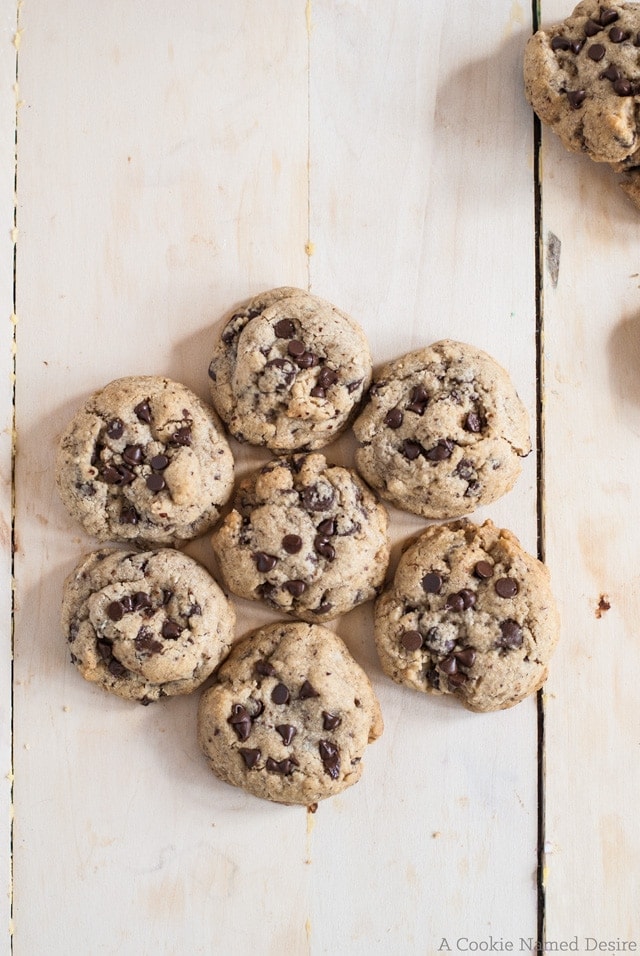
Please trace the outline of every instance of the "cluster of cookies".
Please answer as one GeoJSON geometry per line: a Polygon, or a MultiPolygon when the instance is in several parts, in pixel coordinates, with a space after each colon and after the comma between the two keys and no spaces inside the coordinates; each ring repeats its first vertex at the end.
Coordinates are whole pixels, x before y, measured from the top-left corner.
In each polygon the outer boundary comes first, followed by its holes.
{"type": "Polygon", "coordinates": [[[209,367],[212,403],[233,437],[271,449],[275,458],[238,483],[231,508],[219,519],[234,489],[233,458],[217,413],[183,385],[156,376],[115,380],[91,398],[62,434],[57,463],[57,485],[66,507],[97,539],[135,545],[136,551],[104,546],[84,558],[65,582],[62,619],[73,661],[84,677],[121,696],[149,703],[161,697],[191,692],[216,672],[212,684],[201,696],[198,720],[199,742],[215,775],[260,796],[283,803],[312,804],[358,781],[364,749],[382,733],[381,711],[370,681],[339,638],[322,624],[375,597],[375,639],[383,670],[396,681],[427,693],[452,695],[473,711],[509,708],[541,687],[559,631],[547,568],[524,551],[510,532],[458,519],[510,490],[530,449],[527,415],[505,370],[483,351],[447,340],[387,363],[372,381],[371,353],[360,326],[333,305],[300,290],[282,287],[254,297],[227,320],[209,367]],[[216,526],[211,541],[225,586],[236,595],[263,602],[295,620],[264,627],[234,643],[234,608],[210,573],[176,548],[216,526]],[[379,497],[415,514],[448,522],[428,527],[403,554],[393,581],[383,588],[389,560],[388,514],[379,497]],[[347,428],[355,417],[356,469],[331,465],[319,451],[347,428]]]}
{"type": "Polygon", "coordinates": [[[568,150],[585,153],[596,162],[608,164],[616,171],[625,173],[620,185],[632,201],[640,208],[640,130],[638,107],[640,103],[640,3],[601,4],[595,0],[583,0],[566,20],[546,30],[540,30],[531,37],[525,51],[524,74],[526,95],[538,117],[556,132],[568,150]]]}

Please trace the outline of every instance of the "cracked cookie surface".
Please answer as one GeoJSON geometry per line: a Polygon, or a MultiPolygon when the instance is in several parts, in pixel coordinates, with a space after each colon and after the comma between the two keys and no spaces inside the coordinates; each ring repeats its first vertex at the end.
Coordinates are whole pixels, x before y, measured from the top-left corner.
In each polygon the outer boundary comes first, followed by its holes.
{"type": "Polygon", "coordinates": [[[479,526],[465,520],[428,528],[402,555],[393,581],[375,604],[375,640],[383,670],[396,682],[427,693],[455,695],[468,709],[481,712],[508,708],[537,691],[547,678],[547,666],[559,637],[559,619],[550,584],[548,568],[524,550],[511,532],[496,528],[489,520],[479,526]]]}
{"type": "Polygon", "coordinates": [[[70,514],[81,522],[87,532],[101,540],[118,540],[144,545],[178,545],[207,531],[216,522],[222,505],[229,499],[233,484],[233,458],[215,412],[184,385],[154,375],[117,379],[92,395],[63,433],[58,450],[56,476],[59,493],[70,514]]]}
{"type": "Polygon", "coordinates": [[[339,637],[321,626],[292,622],[265,626],[237,643],[217,674],[214,685],[202,694],[198,717],[198,740],[212,770],[220,779],[260,797],[280,803],[310,805],[342,791],[358,781],[363,770],[362,758],[367,745],[381,735],[383,728],[381,710],[369,680],[339,637]]]}
{"type": "Polygon", "coordinates": [[[328,621],[375,596],[383,582],[389,558],[387,511],[354,471],[328,464],[322,454],[314,453],[276,459],[250,475],[239,486],[233,508],[213,535],[212,543],[225,582],[230,590],[244,598],[264,600],[270,606],[312,623],[328,621]]]}
{"type": "Polygon", "coordinates": [[[427,348],[414,351],[385,365],[376,376],[367,405],[354,424],[354,433],[362,446],[356,452],[356,466],[366,481],[384,497],[400,508],[428,518],[457,518],[493,501],[511,489],[521,471],[520,459],[531,451],[528,416],[506,371],[486,353],[472,346],[445,339],[427,348]]]}
{"type": "Polygon", "coordinates": [[[242,441],[265,446],[276,452],[318,449],[334,440],[347,426],[371,379],[371,358],[365,335],[355,321],[325,300],[291,287],[281,287],[255,296],[234,312],[223,330],[209,367],[210,388],[213,404],[233,436],[242,441]]]}
{"type": "Polygon", "coordinates": [[[134,553],[119,549],[103,548],[86,555],[65,581],[62,606],[62,625],[74,663],[84,678],[123,698],[149,703],[162,697],[190,693],[204,681],[228,652],[234,637],[235,611],[216,582],[200,564],[180,552],[170,549],[134,553]]]}
{"type": "Polygon", "coordinates": [[[524,64],[525,93],[538,117],[556,132],[568,150],[586,152],[594,161],[613,164],[617,168],[640,165],[640,145],[637,115],[640,102],[640,3],[601,4],[592,0],[583,0],[567,19],[545,30],[540,30],[527,42],[524,64]]]}

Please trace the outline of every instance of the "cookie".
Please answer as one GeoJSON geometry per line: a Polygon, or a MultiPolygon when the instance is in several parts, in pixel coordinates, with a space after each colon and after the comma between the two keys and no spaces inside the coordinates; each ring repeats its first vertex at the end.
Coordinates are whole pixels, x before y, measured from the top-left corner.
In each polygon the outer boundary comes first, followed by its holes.
{"type": "Polygon", "coordinates": [[[206,679],[228,652],[234,637],[235,611],[216,582],[200,564],[180,552],[170,549],[135,553],[104,547],[85,556],[65,582],[62,609],[62,626],[68,642],[72,660],[84,678],[123,698],[149,703],[161,697],[190,693],[206,679]]]}
{"type": "Polygon", "coordinates": [[[637,115],[640,102],[640,3],[601,4],[595,0],[583,0],[566,20],[545,30],[539,30],[527,43],[524,61],[525,94],[541,121],[551,127],[569,150],[587,153],[593,161],[625,166],[640,165],[640,141],[637,115]]]}
{"type": "Polygon", "coordinates": [[[347,426],[371,379],[371,359],[368,344],[360,327],[347,315],[326,301],[298,289],[286,287],[271,290],[254,297],[234,313],[225,326],[209,367],[212,402],[232,435],[238,440],[265,446],[276,452],[318,449],[333,441],[347,426]]]}
{"type": "Polygon", "coordinates": [[[354,425],[355,436],[362,445],[356,452],[356,465],[363,478],[386,499],[403,509],[428,518],[455,518],[497,499],[511,489],[521,471],[520,459],[531,451],[527,413],[508,375],[489,355],[470,345],[446,340],[396,359],[382,368],[371,388],[368,403],[354,425]]]}
{"type": "Polygon", "coordinates": [[[221,506],[229,499],[233,485],[233,458],[214,411],[183,385],[161,377],[141,376],[118,379],[94,394],[72,420],[62,436],[57,457],[56,477],[59,493],[70,514],[82,524],[87,532],[101,540],[121,540],[145,546],[178,545],[209,530],[218,518],[221,506]]]}
{"type": "Polygon", "coordinates": [[[358,782],[363,769],[362,758],[367,744],[378,738],[384,730],[380,708],[368,678],[336,635],[321,626],[292,622],[263,627],[236,644],[216,676],[215,684],[202,694],[198,717],[198,740],[212,770],[220,779],[262,798],[285,804],[312,805],[358,782]]]}
{"type": "Polygon", "coordinates": [[[547,678],[547,665],[558,640],[559,621],[547,567],[523,550],[513,533],[496,528],[489,520],[480,526],[465,520],[428,528],[402,555],[393,581],[377,601],[375,611],[375,639],[383,670],[396,682],[427,693],[455,695],[469,710],[483,712],[509,708],[538,690],[547,678]]]}
{"type": "Polygon", "coordinates": [[[213,535],[212,544],[227,587],[242,598],[265,600],[271,607],[312,623],[327,621],[374,597],[383,582],[389,558],[388,517],[385,509],[356,473],[348,469],[328,464],[322,454],[314,453],[277,459],[252,474],[240,484],[233,509],[213,535]]]}

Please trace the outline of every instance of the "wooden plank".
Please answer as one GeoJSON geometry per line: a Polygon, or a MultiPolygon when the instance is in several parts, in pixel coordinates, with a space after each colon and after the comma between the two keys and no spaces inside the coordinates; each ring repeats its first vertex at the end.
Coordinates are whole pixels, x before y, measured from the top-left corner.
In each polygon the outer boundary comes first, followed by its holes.
{"type": "MultiPolygon", "coordinates": [[[[419,2],[342,4],[338,18],[330,0],[314,0],[311,35],[310,160],[312,257],[310,267],[312,290],[333,299],[362,322],[369,333],[376,363],[447,336],[471,342],[489,351],[509,369],[535,421],[535,315],[531,122],[521,93],[520,54],[527,18],[519,6],[502,2],[483,3],[481,21],[472,6],[456,5],[455,30],[441,8],[419,2]]],[[[339,622],[338,629],[375,679],[386,719],[386,733],[368,757],[369,773],[361,785],[367,802],[358,814],[354,803],[340,797],[318,813],[313,834],[313,862],[316,885],[311,918],[313,951],[429,953],[486,941],[536,936],[537,718],[533,699],[508,712],[480,717],[393,685],[382,675],[372,647],[370,608],[339,622]],[[336,860],[346,892],[326,891],[336,879],[336,860]]],[[[530,550],[536,551],[536,468],[533,454],[514,492],[481,514],[515,531],[530,550]]],[[[394,536],[397,545],[425,524],[394,511],[394,536]]]]}
{"type": "MultiPolygon", "coordinates": [[[[562,642],[546,695],[546,934],[549,941],[575,940],[584,952],[599,942],[634,941],[640,948],[640,915],[637,880],[640,836],[635,809],[640,788],[640,724],[634,678],[640,664],[637,624],[640,617],[635,516],[640,506],[637,475],[640,458],[638,295],[638,213],[618,189],[615,175],[584,157],[566,153],[555,136],[544,131],[541,151],[543,272],[546,553],[556,581],[563,622],[562,642]],[[560,250],[557,283],[546,262],[551,242],[560,250]]],[[[565,4],[544,0],[541,17],[545,27],[563,18],[569,11],[565,4]]]]}
{"type": "Polygon", "coordinates": [[[15,4],[6,4],[0,14],[0,224],[0,310],[2,318],[2,345],[0,352],[0,616],[2,623],[0,631],[0,766],[0,948],[9,948],[12,894],[11,877],[12,780],[11,709],[12,685],[12,555],[11,551],[12,517],[13,373],[14,324],[13,317],[13,269],[15,234],[14,209],[16,103],[18,99],[16,83],[16,41],[17,18],[15,4]]]}
{"type": "MultiPolygon", "coordinates": [[[[21,64],[24,107],[19,156],[21,236],[18,265],[18,289],[21,323],[18,362],[17,583],[16,710],[15,953],[231,953],[240,932],[247,952],[303,952],[306,946],[305,912],[308,887],[306,812],[262,804],[214,780],[194,742],[196,697],[147,708],[130,707],[89,687],[71,667],[58,624],[61,582],[83,552],[93,545],[63,512],[52,483],[55,439],[82,399],[112,378],[129,373],[167,373],[207,396],[206,372],[214,325],[232,304],[259,290],[283,282],[306,284],[307,185],[307,37],[303,3],[292,16],[290,2],[213,4],[200,0],[180,7],[123,1],[99,6],[75,0],[25,5],[21,64]]],[[[239,634],[246,630],[254,609],[240,617],[239,634]]]]}

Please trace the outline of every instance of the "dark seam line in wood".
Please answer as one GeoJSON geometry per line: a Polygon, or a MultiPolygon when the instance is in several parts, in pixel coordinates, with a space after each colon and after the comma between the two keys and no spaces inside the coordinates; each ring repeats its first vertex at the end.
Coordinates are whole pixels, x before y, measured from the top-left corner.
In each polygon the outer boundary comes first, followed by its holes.
{"type": "Polygon", "coordinates": [[[307,236],[305,246],[305,251],[307,263],[307,291],[311,292],[311,185],[310,181],[311,159],[311,0],[305,0],[305,25],[307,36],[307,236]]]}
{"type": "MultiPolygon", "coordinates": [[[[16,608],[15,589],[16,513],[15,479],[16,469],[16,378],[17,356],[17,241],[18,204],[17,200],[18,178],[18,125],[20,12],[21,0],[18,0],[16,7],[15,32],[15,101],[14,140],[14,170],[13,187],[14,193],[13,216],[13,263],[12,306],[13,316],[12,339],[12,411],[11,434],[11,622],[10,645],[11,652],[10,697],[10,769],[11,777],[10,800],[12,809],[14,805],[15,734],[14,708],[15,612],[16,608]]],[[[14,952],[13,920],[14,916],[14,818],[12,813],[10,832],[10,900],[9,913],[11,930],[10,935],[10,953],[14,952]]]]}
{"type": "MultiPolygon", "coordinates": [[[[534,114],[533,121],[534,227],[535,231],[534,263],[535,271],[535,308],[536,314],[535,329],[536,351],[536,443],[537,543],[538,557],[543,562],[545,558],[545,488],[544,449],[544,370],[543,351],[544,329],[543,286],[542,208],[541,157],[541,123],[534,114]]],[[[537,869],[536,874],[537,896],[537,949],[544,952],[546,933],[545,844],[546,805],[545,782],[545,714],[543,690],[537,692],[537,869]]],[[[533,33],[540,27],[540,0],[532,0],[532,21],[533,33]]]]}

